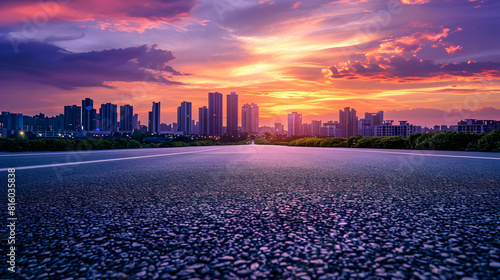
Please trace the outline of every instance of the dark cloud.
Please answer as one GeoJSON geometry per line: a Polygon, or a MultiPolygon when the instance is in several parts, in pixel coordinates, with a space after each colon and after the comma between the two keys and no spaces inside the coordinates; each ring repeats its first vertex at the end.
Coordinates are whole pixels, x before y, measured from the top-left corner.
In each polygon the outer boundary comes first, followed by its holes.
{"type": "Polygon", "coordinates": [[[331,78],[340,79],[356,79],[360,78],[380,80],[381,79],[393,80],[422,79],[433,77],[473,77],[482,74],[487,74],[494,77],[500,77],[500,63],[494,62],[472,62],[450,63],[445,64],[435,63],[431,60],[421,59],[415,56],[408,58],[400,55],[396,55],[389,58],[378,57],[375,61],[356,62],[350,63],[340,69],[336,67],[330,67],[332,73],[331,78]]]}
{"type": "Polygon", "coordinates": [[[14,49],[10,41],[0,37],[0,80],[36,82],[64,89],[73,89],[79,87],[109,87],[105,82],[120,81],[154,81],[165,84],[182,84],[178,82],[166,79],[164,75],[183,75],[166,64],[175,58],[171,51],[157,49],[155,45],[150,47],[145,45],[120,49],[113,49],[80,53],[74,53],[48,43],[31,40],[21,43],[14,49]]]}

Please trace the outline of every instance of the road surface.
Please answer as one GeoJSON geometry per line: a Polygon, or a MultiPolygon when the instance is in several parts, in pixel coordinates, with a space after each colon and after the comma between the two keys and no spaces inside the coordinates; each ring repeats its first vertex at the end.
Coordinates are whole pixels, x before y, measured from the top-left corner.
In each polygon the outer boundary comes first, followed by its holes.
{"type": "Polygon", "coordinates": [[[241,146],[225,146],[71,152],[0,153],[0,173],[4,179],[1,192],[6,194],[7,168],[16,168],[17,244],[16,274],[1,273],[6,277],[22,279],[144,279],[233,278],[262,279],[335,279],[362,278],[381,279],[499,279],[500,268],[500,153],[322,148],[245,145],[241,146]]]}

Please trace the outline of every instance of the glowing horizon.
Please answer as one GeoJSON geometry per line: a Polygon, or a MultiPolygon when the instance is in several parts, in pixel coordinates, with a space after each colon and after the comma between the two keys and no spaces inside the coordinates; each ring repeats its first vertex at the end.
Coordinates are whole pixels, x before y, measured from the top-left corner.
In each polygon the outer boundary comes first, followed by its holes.
{"type": "Polygon", "coordinates": [[[303,114],[305,120],[338,120],[338,110],[347,107],[356,109],[360,118],[366,112],[385,111],[388,119],[407,120],[418,125],[449,124],[468,117],[500,119],[500,40],[496,34],[500,21],[500,5],[494,1],[369,1],[225,1],[113,1],[81,0],[48,2],[29,0],[24,2],[6,1],[1,2],[0,69],[2,105],[0,110],[34,115],[41,112],[50,115],[60,114],[64,105],[79,105],[84,98],[93,98],[95,103],[132,104],[142,123],[147,122],[147,115],[153,101],[162,102],[162,123],[175,123],[176,109],[182,101],[192,102],[196,120],[198,107],[207,106],[207,92],[218,91],[225,95],[235,92],[239,93],[240,107],[247,103],[259,104],[261,125],[271,125],[275,122],[286,123],[286,115],[294,111],[303,114]],[[455,118],[446,117],[454,110],[455,118]]]}

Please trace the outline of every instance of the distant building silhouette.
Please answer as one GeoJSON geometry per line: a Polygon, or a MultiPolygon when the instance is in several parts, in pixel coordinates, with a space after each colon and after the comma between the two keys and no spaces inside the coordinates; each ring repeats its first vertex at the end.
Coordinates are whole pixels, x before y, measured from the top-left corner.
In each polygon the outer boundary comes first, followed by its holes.
{"type": "Polygon", "coordinates": [[[116,132],[117,128],[117,105],[115,104],[107,103],[105,104],[101,104],[101,107],[99,111],[100,121],[100,130],[103,131],[116,132]]]}
{"type": "Polygon", "coordinates": [[[324,137],[335,137],[337,134],[337,127],[341,125],[336,121],[334,123],[333,121],[329,121],[325,123],[323,123],[323,125],[320,129],[319,136],[324,137]]]}
{"type": "Polygon", "coordinates": [[[312,127],[311,123],[303,123],[302,126],[302,135],[308,136],[312,136],[312,127]]]}
{"type": "Polygon", "coordinates": [[[313,136],[319,136],[320,134],[320,130],[322,126],[322,121],[320,120],[313,120],[311,123],[311,132],[313,136]]]}
{"type": "Polygon", "coordinates": [[[1,129],[0,133],[2,137],[6,137],[14,134],[18,131],[22,131],[23,129],[23,114],[14,113],[6,112],[2,112],[1,116],[0,127],[1,129]]]}
{"type": "Polygon", "coordinates": [[[339,120],[341,131],[339,131],[339,135],[334,135],[338,137],[343,137],[347,138],[358,135],[358,118],[356,115],[356,110],[352,109],[349,107],[345,107],[344,110],[339,110],[339,120]]]}
{"type": "Polygon", "coordinates": [[[252,104],[247,104],[243,105],[242,110],[242,133],[255,134],[259,133],[259,108],[257,104],[251,103],[252,104]]]}
{"type": "Polygon", "coordinates": [[[293,112],[290,114],[288,114],[288,137],[300,135],[302,135],[302,114],[298,114],[297,112],[293,112]]]}
{"type": "Polygon", "coordinates": [[[182,131],[184,135],[187,135],[191,134],[192,124],[192,103],[190,102],[183,101],[179,107],[177,109],[177,115],[178,131],[182,131]]]}
{"type": "Polygon", "coordinates": [[[456,131],[458,132],[469,133],[489,133],[493,131],[494,130],[500,130],[500,121],[490,120],[481,120],[471,119],[467,119],[458,122],[456,127],[456,131]]]}
{"type": "Polygon", "coordinates": [[[80,107],[76,105],[71,105],[73,106],[64,106],[64,126],[65,130],[76,131],[82,130],[81,129],[81,107],[80,107]]]}
{"type": "Polygon", "coordinates": [[[205,106],[199,108],[199,122],[198,133],[201,135],[208,135],[208,125],[209,111],[207,107],[205,106]]]}
{"type": "Polygon", "coordinates": [[[411,134],[420,133],[421,131],[421,127],[410,124],[406,121],[399,121],[400,125],[393,125],[393,121],[391,120],[386,120],[380,125],[376,125],[374,131],[375,131],[374,136],[379,136],[377,137],[386,136],[408,136],[411,134]]]}
{"type": "Polygon", "coordinates": [[[97,127],[97,114],[96,110],[93,105],[93,100],[89,98],[85,98],[87,99],[82,100],[82,122],[83,130],[86,131],[95,131],[97,127]]]}
{"type": "Polygon", "coordinates": [[[280,123],[275,123],[274,126],[274,134],[279,135],[283,134],[284,132],[284,126],[280,123]]]}
{"type": "Polygon", "coordinates": [[[383,111],[380,111],[376,113],[365,113],[365,117],[364,119],[360,119],[358,123],[358,129],[359,135],[364,136],[374,136],[375,132],[374,130],[375,126],[380,125],[382,125],[384,120],[383,115],[383,111]]]}
{"type": "Polygon", "coordinates": [[[140,130],[140,122],[138,118],[138,114],[134,114],[132,120],[132,128],[135,130],[140,130]]]}
{"type": "Polygon", "coordinates": [[[238,137],[238,96],[235,92],[231,92],[231,94],[227,96],[227,116],[227,133],[229,136],[238,137]]]}
{"type": "Polygon", "coordinates": [[[161,105],[161,103],[159,102],[153,102],[152,109],[153,110],[149,112],[149,116],[148,129],[150,133],[155,133],[160,134],[161,131],[160,126],[161,105]]]}
{"type": "Polygon", "coordinates": [[[127,105],[120,106],[120,131],[132,131],[133,129],[133,121],[134,117],[133,110],[133,106],[127,104],[127,105]]]}
{"type": "Polygon", "coordinates": [[[222,135],[223,123],[223,98],[221,93],[217,92],[210,92],[208,95],[208,108],[209,112],[208,125],[208,135],[218,136],[222,135]]]}

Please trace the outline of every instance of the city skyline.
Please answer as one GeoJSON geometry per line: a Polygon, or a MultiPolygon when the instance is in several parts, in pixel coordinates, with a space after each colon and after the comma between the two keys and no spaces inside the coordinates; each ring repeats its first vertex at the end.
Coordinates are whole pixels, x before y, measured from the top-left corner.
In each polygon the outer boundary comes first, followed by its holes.
{"type": "MultiPolygon", "coordinates": [[[[185,135],[194,134],[216,136],[226,135],[236,137],[245,133],[256,135],[268,130],[275,134],[285,134],[289,137],[306,135],[328,137],[377,136],[391,135],[395,132],[387,132],[387,125],[391,126],[398,121],[402,127],[409,125],[412,129],[404,128],[409,131],[402,134],[408,134],[433,131],[447,131],[459,123],[465,123],[478,118],[464,118],[457,122],[449,125],[437,123],[429,126],[421,126],[405,120],[384,119],[384,110],[376,113],[364,112],[364,119],[358,116],[355,108],[346,107],[338,112],[338,120],[320,120],[304,121],[303,115],[296,112],[287,113],[287,126],[278,123],[260,125],[259,105],[253,103],[240,106],[238,100],[239,95],[234,92],[226,95],[226,103],[223,102],[223,94],[218,92],[208,92],[207,106],[198,107],[198,119],[194,118],[192,107],[192,102],[183,101],[177,108],[177,122],[161,122],[161,102],[152,101],[152,110],[148,114],[147,120],[140,120],[130,104],[122,105],[109,103],[101,104],[97,115],[93,106],[94,100],[87,98],[82,100],[82,107],[75,105],[64,106],[64,113],[49,117],[44,112],[30,117],[52,119],[60,117],[63,129],[69,131],[86,131],[121,132],[142,130],[143,125],[149,133],[181,132],[185,135]],[[236,116],[235,120],[228,122],[221,121],[228,119],[228,115],[236,116]],[[383,130],[377,132],[376,126],[384,126],[383,130]],[[86,122],[90,122],[90,129],[85,128],[86,122]],[[236,125],[233,132],[229,126],[236,125]],[[241,119],[238,117],[241,112],[241,119]],[[118,115],[118,105],[120,114],[118,115]],[[224,106],[228,110],[223,110],[224,106]]],[[[498,115],[496,118],[486,119],[495,123],[499,122],[498,115]]],[[[1,111],[15,115],[24,113],[1,111]]],[[[42,130],[35,127],[35,131],[42,130]]]]}
{"type": "Polygon", "coordinates": [[[4,16],[1,20],[0,53],[2,84],[2,110],[34,115],[43,112],[48,115],[58,115],[60,107],[70,104],[79,96],[86,96],[99,103],[134,104],[134,111],[142,120],[147,119],[151,100],[161,101],[166,112],[160,117],[170,122],[176,119],[176,109],[179,103],[189,99],[195,109],[203,106],[206,92],[218,91],[225,94],[234,91],[241,94],[239,103],[256,103],[261,105],[261,123],[268,125],[284,121],[288,112],[301,111],[309,122],[314,119],[337,120],[337,111],[349,105],[361,112],[371,112],[375,108],[384,111],[389,119],[404,119],[420,125],[431,125],[441,119],[448,125],[465,118],[489,119],[500,114],[500,60],[499,39],[496,33],[499,20],[500,6],[493,1],[381,1],[310,1],[306,3],[285,1],[185,1],[176,4],[160,3],[122,3],[118,12],[97,1],[89,6],[78,0],[53,4],[36,1],[24,1],[20,5],[9,1],[0,3],[4,16]],[[458,110],[463,113],[446,113],[451,110],[458,110]]]}

